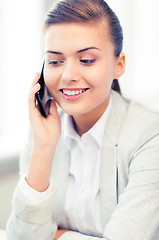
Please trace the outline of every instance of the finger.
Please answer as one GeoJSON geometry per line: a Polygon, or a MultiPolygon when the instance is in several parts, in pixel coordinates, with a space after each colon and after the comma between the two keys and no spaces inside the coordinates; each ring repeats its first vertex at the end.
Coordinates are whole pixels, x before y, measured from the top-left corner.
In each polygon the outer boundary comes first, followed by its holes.
{"type": "Polygon", "coordinates": [[[40,77],[40,74],[38,73],[36,73],[33,81],[30,88],[31,89],[35,86],[38,81],[40,77]]]}
{"type": "Polygon", "coordinates": [[[35,110],[36,107],[35,100],[36,102],[35,97],[35,93],[40,90],[40,84],[38,83],[31,89],[30,89],[28,101],[29,111],[30,113],[35,110]]]}

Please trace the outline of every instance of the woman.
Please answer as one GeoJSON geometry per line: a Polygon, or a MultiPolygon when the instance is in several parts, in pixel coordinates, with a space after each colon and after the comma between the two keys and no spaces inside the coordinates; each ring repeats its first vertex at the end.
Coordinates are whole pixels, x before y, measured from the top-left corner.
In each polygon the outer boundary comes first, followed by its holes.
{"type": "Polygon", "coordinates": [[[39,111],[35,99],[35,93],[41,89],[38,82],[40,75],[36,74],[30,90],[29,99],[29,113],[31,125],[31,135],[20,162],[21,178],[15,191],[13,199],[13,210],[7,225],[8,240],[19,239],[41,239],[45,240],[60,239],[82,239],[137,240],[154,240],[159,238],[159,167],[158,163],[159,155],[159,118],[137,104],[123,99],[121,95],[110,88],[119,82],[113,80],[118,78],[124,73],[125,65],[125,57],[122,51],[123,34],[119,21],[115,14],[103,0],[62,0],[55,3],[46,20],[44,32],[44,44],[45,56],[44,77],[49,93],[52,97],[48,117],[44,118],[39,111]],[[55,101],[62,110],[57,111],[55,101]]]}

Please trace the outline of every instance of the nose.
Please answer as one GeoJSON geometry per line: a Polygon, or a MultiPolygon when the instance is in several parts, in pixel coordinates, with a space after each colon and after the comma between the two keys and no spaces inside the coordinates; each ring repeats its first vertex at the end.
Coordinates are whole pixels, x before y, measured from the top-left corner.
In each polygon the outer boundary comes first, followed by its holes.
{"type": "Polygon", "coordinates": [[[63,65],[63,70],[61,80],[68,83],[69,82],[74,82],[79,81],[80,77],[80,74],[77,64],[70,60],[70,61],[65,62],[64,67],[63,65]]]}

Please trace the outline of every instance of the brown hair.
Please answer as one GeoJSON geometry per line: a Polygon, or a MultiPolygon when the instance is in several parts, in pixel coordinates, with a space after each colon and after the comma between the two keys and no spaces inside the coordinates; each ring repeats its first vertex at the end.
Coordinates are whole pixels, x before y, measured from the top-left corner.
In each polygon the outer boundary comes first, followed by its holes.
{"type": "MultiPolygon", "coordinates": [[[[119,20],[116,15],[109,6],[104,0],[55,0],[52,8],[48,14],[45,23],[45,28],[46,28],[53,24],[68,23],[77,22],[82,23],[95,23],[105,18],[106,19],[108,20],[110,33],[111,38],[114,45],[114,53],[115,57],[118,57],[122,50],[123,44],[123,32],[119,20]]],[[[112,84],[112,89],[118,92],[119,93],[121,93],[119,84],[117,79],[114,79],[114,80],[112,84]]]]}

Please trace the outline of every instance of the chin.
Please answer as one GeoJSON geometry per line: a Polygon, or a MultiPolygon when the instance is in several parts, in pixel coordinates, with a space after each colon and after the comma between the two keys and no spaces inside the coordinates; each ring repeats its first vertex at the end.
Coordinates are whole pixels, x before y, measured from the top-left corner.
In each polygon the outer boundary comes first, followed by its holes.
{"type": "Polygon", "coordinates": [[[66,114],[74,116],[76,115],[80,115],[83,114],[84,111],[83,110],[78,108],[74,106],[68,106],[70,107],[66,106],[68,107],[60,106],[61,108],[66,114]]]}

